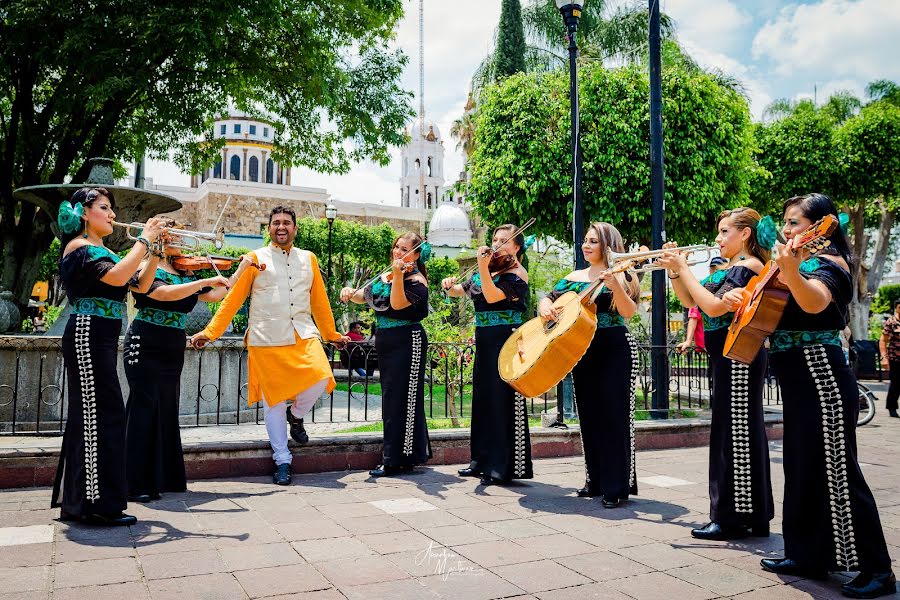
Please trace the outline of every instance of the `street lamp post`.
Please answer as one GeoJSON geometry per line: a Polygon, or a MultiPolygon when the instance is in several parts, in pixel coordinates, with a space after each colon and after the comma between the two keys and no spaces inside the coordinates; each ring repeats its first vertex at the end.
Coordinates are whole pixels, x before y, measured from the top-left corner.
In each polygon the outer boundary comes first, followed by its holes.
{"type": "MultiPolygon", "coordinates": [[[[658,0],[649,0],[649,33],[650,125],[651,231],[653,248],[661,248],[666,239],[665,230],[664,167],[661,73],[660,10],[658,0]]],[[[652,273],[651,370],[653,385],[651,418],[664,419],[668,416],[669,369],[666,343],[667,319],[665,270],[657,270],[652,273]]]]}
{"type": "Polygon", "coordinates": [[[332,204],[328,204],[325,209],[325,215],[328,222],[328,260],[327,271],[328,285],[331,286],[332,272],[332,230],[333,224],[338,212],[336,207],[332,204]]]}
{"type": "Polygon", "coordinates": [[[582,179],[579,107],[577,75],[577,50],[576,35],[578,23],[585,0],[574,2],[563,0],[556,0],[556,5],[562,15],[566,29],[566,34],[568,42],[570,81],[570,108],[573,192],[573,215],[572,220],[575,268],[579,269],[587,266],[581,247],[583,242],[584,228],[584,214],[582,198],[582,179]]]}

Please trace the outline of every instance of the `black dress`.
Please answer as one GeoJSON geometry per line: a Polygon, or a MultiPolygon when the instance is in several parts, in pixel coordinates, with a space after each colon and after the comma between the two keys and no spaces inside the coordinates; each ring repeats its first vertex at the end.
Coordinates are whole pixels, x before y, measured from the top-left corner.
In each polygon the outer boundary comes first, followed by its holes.
{"type": "MultiPolygon", "coordinates": [[[[763,409],[763,395],[768,353],[762,348],[750,366],[723,357],[724,346],[728,329],[733,319],[733,312],[717,317],[711,317],[702,313],[706,348],[711,366],[713,387],[711,398],[712,419],[710,433],[709,476],[710,520],[721,525],[742,527],[766,526],[774,516],[774,505],[771,482],[769,454],[763,409]]],[[[756,273],[744,266],[735,266],[728,269],[715,272],[703,280],[704,287],[719,298],[732,289],[744,287],[756,273]]]]}
{"type": "Polygon", "coordinates": [[[125,454],[125,408],[116,368],[118,341],[125,309],[124,301],[128,285],[136,283],[136,277],[124,286],[111,286],[99,281],[120,259],[106,248],[85,244],[62,258],[60,265],[60,277],[73,310],[62,338],[64,362],[67,378],[69,408],[51,502],[52,507],[62,507],[62,512],[75,516],[118,513],[126,509],[127,497],[125,454]]]}
{"type": "Polygon", "coordinates": [[[847,309],[852,293],[851,273],[829,259],[814,257],[801,264],[801,275],[825,283],[834,299],[825,310],[817,314],[805,313],[790,296],[779,326],[771,338],[770,353],[784,400],[783,464],[785,476],[783,531],[786,556],[806,568],[818,570],[884,572],[892,568],[874,498],[861,472],[857,456],[856,429],[859,407],[856,380],[844,357],[840,335],[847,322],[847,309]]]}
{"type": "Polygon", "coordinates": [[[411,305],[401,310],[390,308],[390,296],[392,284],[379,280],[364,290],[367,304],[376,311],[377,334],[375,346],[379,359],[379,367],[382,396],[382,415],[384,426],[383,465],[388,467],[411,466],[427,462],[432,455],[424,408],[425,357],[428,343],[426,334],[420,322],[428,313],[428,288],[424,283],[406,278],[403,283],[406,296],[411,305]]]}
{"type": "MultiPolygon", "coordinates": [[[[133,294],[138,313],[128,329],[124,343],[124,367],[129,386],[129,394],[126,410],[127,477],[129,493],[133,495],[147,494],[153,496],[166,492],[186,491],[186,476],[180,434],[179,412],[180,384],[186,344],[185,324],[187,315],[197,303],[197,293],[176,301],[157,301],[144,294],[133,294]]],[[[149,293],[165,285],[176,285],[196,281],[193,276],[175,275],[158,268],[149,293]]]]}
{"type": "MultiPolygon", "coordinates": [[[[597,329],[588,350],[572,371],[581,438],[585,461],[586,487],[591,493],[621,500],[638,493],[635,464],[634,412],[638,354],[635,341],[625,325],[624,319],[612,307],[612,292],[605,288],[596,299],[597,313],[597,329]]],[[[569,290],[580,294],[590,283],[561,279],[547,297],[553,302],[569,290]]]]}
{"type": "Polygon", "coordinates": [[[482,294],[480,276],[476,273],[470,281],[463,284],[463,289],[473,300],[475,311],[475,334],[476,348],[473,379],[471,426],[471,469],[485,476],[504,481],[515,479],[529,479],[533,477],[529,428],[525,398],[514,391],[499,375],[498,360],[501,348],[513,331],[523,322],[529,285],[513,273],[505,273],[494,277],[493,282],[507,297],[493,304],[487,302],[482,294]]]}

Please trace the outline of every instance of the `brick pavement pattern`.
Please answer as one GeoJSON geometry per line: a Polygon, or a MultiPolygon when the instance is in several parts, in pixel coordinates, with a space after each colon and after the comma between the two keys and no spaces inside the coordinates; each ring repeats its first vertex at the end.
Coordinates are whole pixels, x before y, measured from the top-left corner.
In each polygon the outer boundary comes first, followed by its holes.
{"type": "MultiPolygon", "coordinates": [[[[477,480],[456,477],[455,466],[423,467],[415,475],[375,480],[362,471],[296,476],[292,487],[275,487],[267,477],[192,482],[188,493],[167,495],[159,502],[128,507],[140,520],[134,528],[106,529],[55,521],[48,489],[0,490],[0,600],[210,599],[219,600],[258,598],[400,600],[513,598],[551,600],[577,599],[694,600],[730,598],[767,600],[840,597],[839,586],[848,576],[837,574],[824,582],[772,575],[759,569],[758,559],[779,554],[783,546],[778,510],[771,537],[731,542],[701,542],[690,537],[690,529],[707,521],[707,448],[639,452],[637,462],[641,494],[618,509],[603,509],[598,499],[576,498],[574,491],[583,484],[584,470],[581,458],[536,460],[534,480],[507,487],[479,488],[477,480]]],[[[875,421],[859,430],[860,454],[865,474],[879,504],[889,548],[896,562],[900,557],[900,424],[881,411],[875,421]]],[[[783,487],[780,441],[771,444],[775,493],[779,510],[783,487]]]]}

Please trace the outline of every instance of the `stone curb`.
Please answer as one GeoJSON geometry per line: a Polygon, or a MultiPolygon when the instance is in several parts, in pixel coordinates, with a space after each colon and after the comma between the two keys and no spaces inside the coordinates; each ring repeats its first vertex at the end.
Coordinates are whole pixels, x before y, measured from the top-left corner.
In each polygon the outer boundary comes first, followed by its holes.
{"type": "MultiPolygon", "coordinates": [[[[184,443],[186,472],[189,480],[266,475],[272,472],[271,450],[267,440],[221,441],[184,443]]],[[[349,433],[314,436],[303,447],[290,441],[294,453],[293,470],[296,474],[349,470],[364,470],[373,468],[381,462],[382,433],[349,433]]],[[[53,485],[60,450],[55,448],[0,449],[0,489],[53,485]]],[[[635,428],[635,446],[637,450],[655,450],[703,446],[709,443],[710,421],[697,419],[675,419],[662,421],[639,421],[635,428]]],[[[537,427],[531,430],[532,458],[546,458],[582,455],[580,431],[576,424],[567,429],[537,427]]],[[[429,464],[463,464],[470,460],[469,430],[437,430],[430,433],[433,457],[429,464]]],[[[770,440],[781,439],[783,435],[781,414],[766,414],[767,435],[770,440]]]]}

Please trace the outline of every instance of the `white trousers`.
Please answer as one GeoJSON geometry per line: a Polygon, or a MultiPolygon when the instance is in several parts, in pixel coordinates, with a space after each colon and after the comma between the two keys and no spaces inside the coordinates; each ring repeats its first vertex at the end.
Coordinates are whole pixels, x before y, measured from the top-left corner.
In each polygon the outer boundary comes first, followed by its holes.
{"type": "MultiPolygon", "coordinates": [[[[286,411],[287,407],[287,401],[283,401],[271,406],[263,398],[264,412],[264,419],[271,446],[273,450],[273,459],[277,465],[292,463],[292,455],[288,447],[288,435],[286,411]]],[[[309,388],[301,392],[292,400],[291,411],[294,417],[298,419],[303,418],[319,398],[326,390],[328,379],[324,379],[309,388]]]]}

